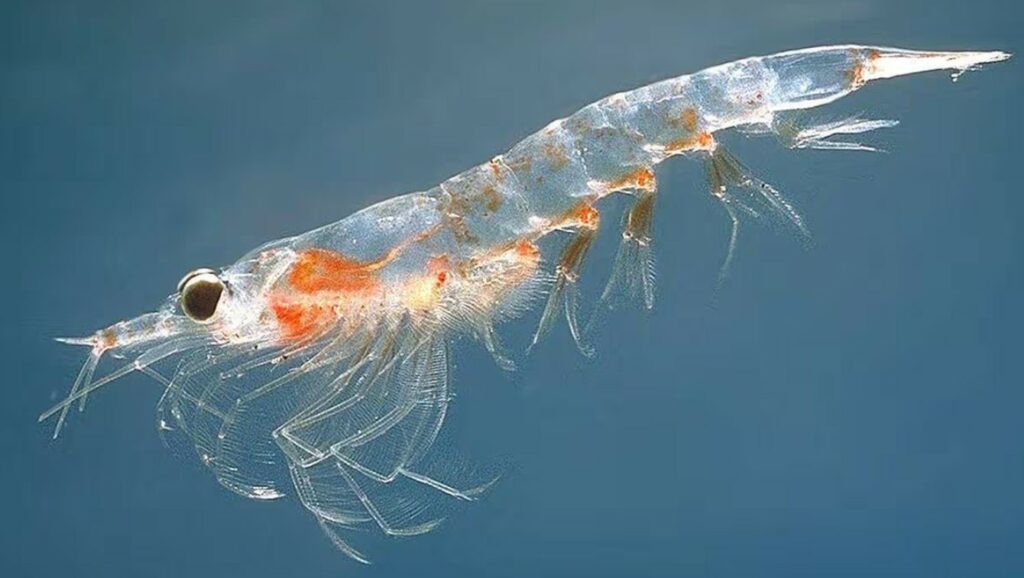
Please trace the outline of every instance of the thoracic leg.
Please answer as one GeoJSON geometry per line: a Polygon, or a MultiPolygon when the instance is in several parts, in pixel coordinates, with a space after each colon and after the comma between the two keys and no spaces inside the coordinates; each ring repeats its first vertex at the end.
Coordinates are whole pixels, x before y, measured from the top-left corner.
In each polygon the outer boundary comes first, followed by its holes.
{"type": "Polygon", "coordinates": [[[430,531],[442,522],[443,518],[429,521],[409,527],[401,528],[395,527],[388,521],[345,466],[339,463],[337,466],[338,470],[373,519],[385,534],[396,536],[410,536],[422,534],[430,531]]]}
{"type": "Polygon", "coordinates": [[[619,300],[639,303],[646,309],[653,308],[655,293],[655,274],[652,231],[657,186],[654,174],[647,168],[636,172],[630,192],[637,199],[623,217],[621,239],[613,264],[612,271],[596,305],[584,333],[590,336],[603,324],[609,311],[617,305],[619,300]]]}
{"type": "Polygon", "coordinates": [[[584,343],[577,319],[577,284],[582,263],[596,235],[598,227],[598,214],[591,206],[585,205],[579,211],[580,215],[574,224],[579,230],[563,251],[555,271],[555,278],[537,330],[532,340],[531,349],[550,329],[559,308],[563,308],[573,338],[579,350],[585,355],[592,355],[592,349],[584,343]]]}
{"type": "Polygon", "coordinates": [[[624,216],[623,223],[622,238],[615,260],[612,273],[599,301],[599,307],[610,307],[615,304],[611,301],[619,296],[640,301],[646,309],[653,309],[655,280],[652,231],[654,208],[656,197],[656,184],[652,173],[640,189],[639,185],[636,192],[637,200],[624,216]]]}
{"type": "Polygon", "coordinates": [[[450,496],[460,499],[470,501],[474,500],[492,486],[500,478],[497,477],[485,483],[475,487],[467,489],[460,489],[431,477],[402,468],[401,467],[400,472],[403,476],[428,486],[450,496]]]}
{"type": "Polygon", "coordinates": [[[740,222],[735,208],[726,200],[719,197],[731,220],[731,224],[730,237],[726,256],[720,268],[718,279],[719,285],[723,283],[728,274],[734,255],[737,242],[740,222]]]}
{"type": "Polygon", "coordinates": [[[717,144],[709,153],[705,164],[710,194],[722,203],[730,218],[732,226],[728,251],[720,272],[720,281],[727,275],[729,267],[733,259],[737,241],[741,213],[757,219],[766,220],[793,230],[802,238],[809,239],[810,234],[801,216],[782,193],[769,184],[752,175],[749,170],[724,148],[717,144]]]}
{"type": "Polygon", "coordinates": [[[863,119],[856,115],[848,118],[805,125],[799,124],[796,118],[777,119],[773,126],[774,130],[781,141],[790,148],[808,148],[829,150],[878,151],[877,147],[865,143],[831,139],[836,135],[851,135],[864,133],[879,129],[897,126],[899,122],[895,120],[879,119],[863,119]]]}

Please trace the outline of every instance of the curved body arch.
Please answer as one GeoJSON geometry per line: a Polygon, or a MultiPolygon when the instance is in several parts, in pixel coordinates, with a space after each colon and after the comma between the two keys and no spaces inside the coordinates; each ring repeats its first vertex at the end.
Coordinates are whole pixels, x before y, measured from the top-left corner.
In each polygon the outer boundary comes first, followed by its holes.
{"type": "Polygon", "coordinates": [[[758,178],[718,143],[716,134],[732,128],[775,134],[788,147],[873,151],[870,145],[841,138],[895,125],[895,121],[852,118],[801,127],[787,113],[822,106],[879,79],[932,70],[963,71],[1010,57],[1004,52],[927,52],[844,44],[739,60],[601,99],[525,138],[510,150],[422,192],[393,197],[322,228],[266,244],[219,271],[201,270],[189,275],[160,309],[66,342],[90,346],[90,354],[66,398],[39,418],[56,417],[56,437],[73,405],[83,409],[90,393],[136,370],[151,376],[165,388],[157,410],[157,427],[170,444],[187,444],[225,487],[252,499],[269,500],[294,492],[339,549],[359,561],[368,561],[348,530],[371,525],[386,535],[414,535],[432,530],[454,506],[474,500],[497,478],[489,472],[459,465],[443,426],[452,394],[449,377],[451,336],[474,336],[506,371],[514,367],[494,331],[502,320],[525,313],[538,300],[545,299],[532,347],[562,314],[582,353],[592,353],[585,337],[593,325],[577,321],[577,279],[601,224],[601,200],[612,193],[627,193],[634,200],[622,220],[621,241],[610,280],[598,300],[597,312],[625,298],[650,309],[654,303],[652,227],[658,191],[654,168],[675,155],[694,158],[705,164],[708,193],[721,203],[733,226],[722,272],[728,271],[743,218],[773,220],[804,236],[809,233],[801,215],[775,187],[758,178]],[[537,242],[555,232],[569,235],[552,267],[537,242]],[[97,379],[94,374],[107,352],[130,361],[97,379]]]}

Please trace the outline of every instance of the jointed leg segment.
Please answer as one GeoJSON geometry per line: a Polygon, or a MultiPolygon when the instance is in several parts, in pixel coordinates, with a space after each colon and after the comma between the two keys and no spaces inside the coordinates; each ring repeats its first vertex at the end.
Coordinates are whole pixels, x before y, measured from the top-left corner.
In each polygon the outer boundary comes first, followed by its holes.
{"type": "Polygon", "coordinates": [[[583,205],[578,212],[579,216],[573,224],[579,229],[563,251],[555,271],[555,278],[537,330],[530,345],[531,349],[550,329],[560,306],[563,307],[570,331],[579,350],[585,355],[592,355],[592,349],[584,343],[577,318],[577,283],[582,263],[597,234],[599,219],[597,211],[588,205],[583,205]]]}

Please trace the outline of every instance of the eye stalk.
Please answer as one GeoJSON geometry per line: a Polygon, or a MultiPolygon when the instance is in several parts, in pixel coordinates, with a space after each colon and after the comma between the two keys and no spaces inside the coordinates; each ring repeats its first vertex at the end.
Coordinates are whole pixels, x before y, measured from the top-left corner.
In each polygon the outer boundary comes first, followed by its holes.
{"type": "Polygon", "coordinates": [[[204,323],[210,320],[216,312],[218,304],[224,291],[225,285],[212,269],[196,269],[185,275],[178,285],[179,299],[183,312],[192,320],[199,323],[204,323]]]}

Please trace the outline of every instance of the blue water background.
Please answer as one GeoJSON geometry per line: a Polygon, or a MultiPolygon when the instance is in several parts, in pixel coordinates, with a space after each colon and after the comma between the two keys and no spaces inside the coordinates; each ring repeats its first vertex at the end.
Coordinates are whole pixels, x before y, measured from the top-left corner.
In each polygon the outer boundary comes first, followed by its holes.
{"type": "MultiPolygon", "coordinates": [[[[453,419],[481,459],[500,457],[510,470],[489,496],[429,536],[394,542],[370,568],[355,565],[333,550],[297,502],[253,503],[226,492],[201,467],[166,453],[154,429],[153,408],[161,390],[141,375],[125,379],[99,394],[56,443],[34,417],[67,390],[84,352],[52,342],[52,336],[79,335],[155,307],[191,267],[227,264],[261,242],[314,228],[392,195],[425,188],[497,153],[550,121],[606,94],[740,57],[811,45],[853,42],[940,49],[1022,49],[1023,11],[1012,1],[553,2],[498,0],[478,3],[391,2],[5,2],[0,11],[0,179],[5,259],[2,288],[4,376],[0,401],[0,574],[7,576],[420,576],[427,577],[842,576],[1024,576],[1024,381],[1021,370],[1022,270],[1021,110],[1024,79],[1018,59],[952,82],[942,72],[878,83],[822,112],[902,119],[900,127],[870,135],[888,154],[787,151],[769,139],[725,138],[740,158],[793,197],[814,230],[814,247],[764,229],[746,229],[729,282],[715,290],[728,232],[726,216],[705,194],[699,165],[681,160],[663,165],[657,226],[659,296],[654,313],[616,315],[593,361],[577,355],[563,325],[509,380],[471,343],[458,344],[453,419]]],[[[597,294],[615,248],[610,227],[586,271],[585,294],[597,294]]],[[[528,326],[511,327],[512,344],[521,349],[528,326]]]]}

